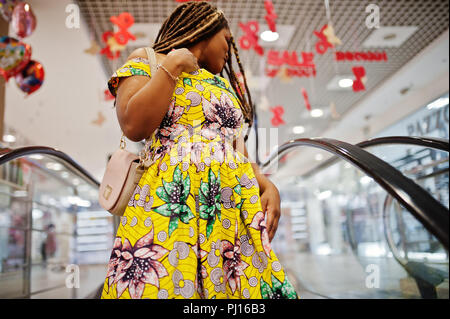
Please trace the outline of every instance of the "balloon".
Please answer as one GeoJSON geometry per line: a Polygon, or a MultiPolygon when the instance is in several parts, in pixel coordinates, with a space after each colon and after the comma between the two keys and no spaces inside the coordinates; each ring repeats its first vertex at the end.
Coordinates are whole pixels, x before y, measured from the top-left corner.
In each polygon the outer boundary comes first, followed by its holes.
{"type": "Polygon", "coordinates": [[[41,87],[44,79],[44,69],[41,63],[37,62],[38,61],[31,60],[23,70],[17,74],[16,73],[15,79],[17,84],[20,89],[29,95],[41,87]]]}
{"type": "Polygon", "coordinates": [[[0,0],[0,12],[4,19],[9,22],[11,19],[12,13],[16,4],[20,2],[20,0],[0,0]]]}
{"type": "Polygon", "coordinates": [[[36,19],[34,14],[29,4],[25,2],[21,2],[16,5],[12,13],[11,22],[12,27],[14,31],[19,37],[23,38],[29,36],[33,32],[36,27],[36,19]]]}
{"type": "Polygon", "coordinates": [[[21,42],[14,38],[6,36],[2,36],[4,37],[0,37],[0,75],[4,77],[7,82],[11,76],[13,76],[19,72],[27,65],[31,58],[31,54],[32,50],[31,46],[25,43],[21,42]]]}

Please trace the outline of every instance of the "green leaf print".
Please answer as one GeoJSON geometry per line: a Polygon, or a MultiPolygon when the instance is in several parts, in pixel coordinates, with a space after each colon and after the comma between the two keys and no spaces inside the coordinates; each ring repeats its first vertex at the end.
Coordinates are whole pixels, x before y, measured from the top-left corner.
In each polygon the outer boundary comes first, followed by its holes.
{"type": "Polygon", "coordinates": [[[173,182],[176,184],[180,184],[182,180],[182,174],[180,169],[179,166],[177,166],[174,171],[173,174],[173,182]]]}
{"type": "Polygon", "coordinates": [[[155,211],[160,214],[164,216],[169,217],[172,215],[172,209],[170,209],[170,207],[171,205],[166,203],[158,207],[152,209],[155,211]]]}
{"type": "Polygon", "coordinates": [[[183,182],[184,189],[183,196],[182,200],[184,201],[188,198],[190,190],[190,177],[191,176],[187,175],[183,182]]]}
{"type": "Polygon", "coordinates": [[[192,84],[192,80],[189,78],[184,78],[183,81],[184,86],[188,85],[192,87],[193,86],[192,84]]]}
{"type": "Polygon", "coordinates": [[[163,186],[161,186],[157,188],[156,192],[157,196],[166,202],[170,202],[170,200],[168,194],[163,186]]]}
{"type": "Polygon", "coordinates": [[[176,216],[172,216],[170,219],[168,229],[168,233],[170,237],[172,233],[174,233],[172,232],[178,228],[178,226],[179,218],[176,216]]]}
{"type": "Polygon", "coordinates": [[[208,239],[212,232],[214,223],[217,217],[221,221],[221,209],[220,176],[220,172],[218,171],[216,176],[211,168],[208,173],[208,182],[201,181],[200,185],[199,198],[199,217],[202,219],[207,220],[207,235],[208,239]]]}
{"type": "Polygon", "coordinates": [[[241,202],[240,203],[236,205],[236,208],[240,210],[241,209],[243,204],[245,200],[246,199],[241,199],[241,202]]]}
{"type": "Polygon", "coordinates": [[[188,173],[187,176],[184,180],[179,166],[177,166],[174,171],[173,176],[173,180],[170,182],[162,180],[163,186],[157,187],[156,193],[159,198],[166,202],[166,203],[158,207],[153,208],[153,210],[163,216],[170,218],[168,229],[169,237],[173,232],[178,227],[179,220],[188,225],[190,219],[195,217],[190,208],[186,203],[188,197],[190,192],[190,178],[188,173]]]}
{"type": "Polygon", "coordinates": [[[298,297],[296,292],[294,288],[285,274],[285,279],[283,283],[282,283],[271,273],[272,287],[261,278],[260,282],[261,284],[261,294],[263,299],[297,299],[298,297]]]}
{"type": "Polygon", "coordinates": [[[215,223],[215,217],[214,217],[210,219],[208,219],[207,224],[206,230],[207,238],[209,238],[209,237],[212,232],[214,223],[215,223]]]}
{"type": "Polygon", "coordinates": [[[262,299],[271,299],[272,293],[272,291],[270,285],[264,281],[262,277],[261,277],[260,281],[261,293],[262,299]]]}
{"type": "Polygon", "coordinates": [[[234,187],[234,191],[238,194],[241,195],[241,185],[239,184],[234,187]]]}

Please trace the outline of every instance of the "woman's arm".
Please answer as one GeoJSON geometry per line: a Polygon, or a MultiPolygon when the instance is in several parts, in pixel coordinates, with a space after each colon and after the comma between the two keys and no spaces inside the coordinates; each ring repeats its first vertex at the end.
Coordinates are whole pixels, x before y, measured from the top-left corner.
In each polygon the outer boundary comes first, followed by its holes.
{"type": "MultiPolygon", "coordinates": [[[[136,142],[148,137],[158,128],[168,110],[176,84],[175,82],[163,68],[159,68],[150,78],[146,76],[131,76],[120,80],[116,96],[116,111],[120,125],[126,137],[136,142]]],[[[173,51],[166,56],[161,64],[174,76],[177,77],[184,71],[189,72],[198,69],[196,57],[186,48],[183,48],[173,51]]],[[[143,47],[134,51],[126,60],[138,57],[148,59],[147,54],[143,47]]]]}
{"type": "MultiPolygon", "coordinates": [[[[175,85],[175,83],[164,71],[160,69],[151,75],[151,79],[146,76],[132,76],[120,79],[116,97],[116,110],[119,123],[126,137],[135,142],[139,141],[150,136],[153,132],[160,124],[168,109],[175,85]]],[[[179,64],[172,59],[166,58],[162,64],[175,76],[178,76],[181,72],[179,64]]],[[[141,48],[134,51],[126,60],[138,57],[147,58],[146,50],[141,48]]]]}
{"type": "Polygon", "coordinates": [[[267,229],[269,237],[269,241],[273,241],[272,240],[275,234],[278,226],[278,222],[281,214],[280,200],[280,196],[279,192],[277,188],[261,171],[257,163],[249,159],[247,150],[245,146],[243,135],[240,135],[237,139],[233,141],[233,146],[235,150],[243,154],[250,162],[259,185],[260,189],[260,195],[262,210],[266,215],[267,229]]]}

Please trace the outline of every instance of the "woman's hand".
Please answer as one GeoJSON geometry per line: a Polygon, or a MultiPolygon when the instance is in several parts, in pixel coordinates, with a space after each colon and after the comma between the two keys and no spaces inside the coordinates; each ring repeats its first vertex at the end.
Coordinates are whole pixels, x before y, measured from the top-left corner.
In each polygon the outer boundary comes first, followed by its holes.
{"type": "Polygon", "coordinates": [[[277,188],[271,181],[266,178],[264,181],[263,187],[261,187],[261,191],[260,198],[263,211],[267,216],[267,228],[269,237],[269,241],[271,242],[276,232],[281,212],[280,201],[280,197],[279,192],[277,188]]]}
{"type": "Polygon", "coordinates": [[[199,69],[197,58],[191,51],[186,48],[181,48],[179,49],[175,49],[171,51],[171,52],[167,54],[166,60],[173,61],[179,68],[180,73],[183,72],[189,73],[199,69]]]}

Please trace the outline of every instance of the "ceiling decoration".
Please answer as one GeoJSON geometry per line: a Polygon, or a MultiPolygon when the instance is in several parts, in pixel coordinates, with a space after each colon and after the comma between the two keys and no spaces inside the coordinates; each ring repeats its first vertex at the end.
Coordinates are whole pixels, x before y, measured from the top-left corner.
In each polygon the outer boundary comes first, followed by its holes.
{"type": "MultiPolygon", "coordinates": [[[[330,1],[310,0],[272,0],[277,17],[276,24],[281,38],[274,43],[266,43],[260,39],[258,43],[263,46],[265,53],[262,58],[253,50],[239,50],[244,67],[251,75],[250,88],[257,110],[259,127],[268,128],[272,126],[271,121],[273,114],[270,107],[283,106],[285,111],[282,118],[285,124],[279,126],[278,138],[281,143],[293,138],[318,136],[339,119],[370,92],[409,61],[449,27],[449,3],[445,0],[427,0],[423,1],[405,0],[381,0],[376,2],[380,10],[380,28],[368,28],[365,23],[367,17],[366,8],[372,1],[350,0],[330,1]],[[313,52],[316,71],[316,77],[293,77],[289,80],[282,76],[271,78],[263,75],[266,66],[267,52],[271,48],[280,51],[296,51],[300,58],[302,52],[313,52]],[[342,43],[323,54],[317,54],[315,47],[318,38],[313,31],[319,31],[331,20],[335,35],[342,43]],[[345,52],[384,52],[388,61],[336,61],[335,56],[336,51],[345,52]],[[355,77],[351,69],[356,66],[363,66],[365,74],[361,83],[366,89],[356,92],[351,87],[344,89],[336,85],[340,78],[355,77]],[[306,90],[311,109],[320,108],[323,112],[322,117],[312,117],[304,103],[304,92],[306,90]],[[305,132],[300,135],[293,133],[293,127],[303,126],[305,132]],[[326,2],[329,2],[329,16],[327,17],[326,2]]],[[[110,60],[102,55],[102,62],[108,78],[121,65],[125,62],[126,57],[136,48],[152,44],[160,25],[179,3],[174,0],[77,0],[85,23],[89,26],[92,38],[98,43],[102,43],[102,33],[114,29],[109,17],[128,11],[134,18],[136,24],[128,30],[139,35],[135,41],[129,41],[126,48],[118,59],[110,60]]],[[[222,9],[230,23],[231,29],[236,41],[244,34],[238,22],[258,21],[260,32],[269,29],[265,19],[266,11],[263,0],[214,0],[210,2],[222,9]]]]}

